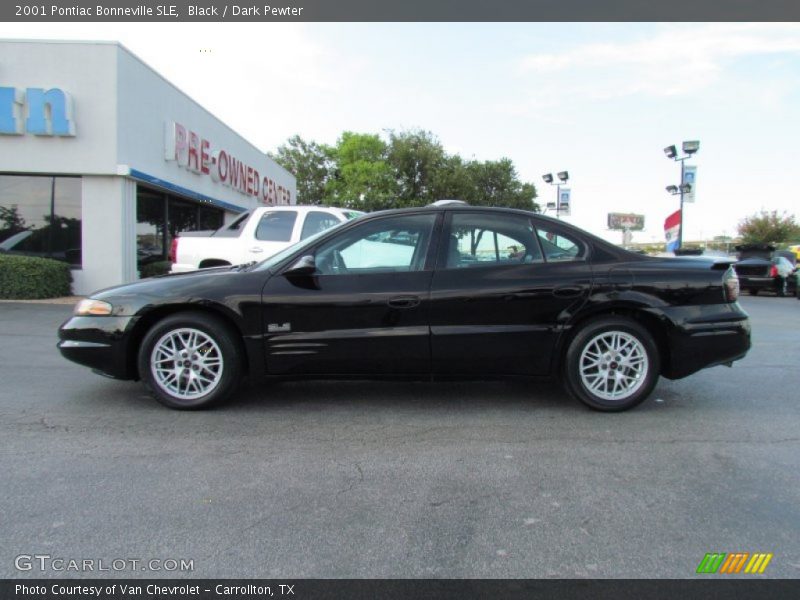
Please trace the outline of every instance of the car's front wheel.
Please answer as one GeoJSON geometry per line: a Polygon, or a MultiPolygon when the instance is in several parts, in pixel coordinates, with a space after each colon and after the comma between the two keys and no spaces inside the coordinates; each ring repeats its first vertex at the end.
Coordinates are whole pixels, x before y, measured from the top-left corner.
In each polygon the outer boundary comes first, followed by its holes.
{"type": "Polygon", "coordinates": [[[235,335],[225,323],[212,315],[196,312],[186,312],[170,316],[155,324],[144,337],[139,350],[138,365],[140,377],[151,393],[162,404],[175,409],[196,409],[205,408],[230,396],[238,385],[242,372],[235,335]]]}
{"type": "Polygon", "coordinates": [[[660,359],[655,341],[647,329],[635,320],[623,317],[608,317],[590,321],[581,328],[572,340],[567,350],[565,361],[565,386],[571,394],[592,409],[609,412],[623,411],[638,405],[651,393],[658,379],[660,370],[660,359]]]}

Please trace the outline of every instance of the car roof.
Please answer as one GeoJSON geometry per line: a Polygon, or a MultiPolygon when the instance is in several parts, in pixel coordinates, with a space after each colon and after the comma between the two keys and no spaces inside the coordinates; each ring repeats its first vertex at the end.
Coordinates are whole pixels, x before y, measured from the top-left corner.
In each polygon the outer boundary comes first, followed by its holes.
{"type": "Polygon", "coordinates": [[[364,217],[383,216],[416,212],[425,212],[429,211],[436,212],[484,212],[488,213],[501,212],[513,214],[523,214],[558,224],[564,222],[540,213],[536,213],[532,210],[506,207],[482,206],[474,206],[466,204],[452,204],[438,205],[430,204],[425,206],[396,208],[370,212],[365,212],[355,208],[349,208],[329,206],[313,205],[264,205],[256,208],[267,208],[271,210],[300,210],[305,211],[316,210],[349,211],[364,212],[364,217]]]}
{"type": "Polygon", "coordinates": [[[476,206],[456,204],[448,204],[436,206],[430,205],[418,207],[409,207],[365,213],[359,220],[382,216],[387,216],[410,213],[431,212],[481,212],[489,214],[494,213],[501,213],[523,215],[534,218],[541,222],[547,223],[557,228],[563,228],[574,231],[585,238],[590,238],[594,245],[616,254],[620,250],[633,257],[644,257],[638,254],[619,248],[610,242],[590,232],[564,221],[531,210],[505,207],[476,206]]]}
{"type": "Polygon", "coordinates": [[[475,206],[464,204],[450,204],[436,205],[430,204],[425,206],[390,209],[366,213],[368,215],[381,215],[402,214],[408,212],[422,212],[426,211],[441,212],[488,212],[486,213],[501,212],[515,214],[523,214],[540,218],[557,223],[562,222],[558,220],[540,213],[536,213],[531,209],[523,209],[506,207],[486,206],[475,206]]]}
{"type": "Polygon", "coordinates": [[[341,207],[317,205],[294,204],[296,205],[262,205],[254,208],[267,209],[275,211],[283,211],[290,210],[302,212],[317,211],[339,212],[348,211],[363,212],[356,209],[350,209],[341,207]]]}

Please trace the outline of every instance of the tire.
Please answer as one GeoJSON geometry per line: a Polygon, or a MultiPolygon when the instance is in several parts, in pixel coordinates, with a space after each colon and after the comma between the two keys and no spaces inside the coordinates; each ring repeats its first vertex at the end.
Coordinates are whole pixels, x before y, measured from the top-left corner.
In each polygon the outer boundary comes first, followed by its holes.
{"type": "Polygon", "coordinates": [[[172,315],[156,323],[145,335],[140,346],[138,357],[138,366],[140,378],[154,398],[169,408],[184,410],[202,409],[227,399],[235,392],[243,373],[238,342],[235,334],[228,325],[215,316],[199,312],[185,312],[172,315]],[[183,364],[174,361],[176,356],[185,360],[183,364]],[[185,354],[193,346],[196,351],[185,354]]]}
{"type": "Polygon", "coordinates": [[[778,297],[786,297],[788,294],[788,283],[787,278],[779,278],[777,284],[777,293],[776,291],[778,297]]]}
{"type": "Polygon", "coordinates": [[[753,296],[757,296],[759,291],[758,288],[751,288],[747,291],[749,291],[749,295],[753,296]]]}
{"type": "Polygon", "coordinates": [[[638,405],[648,397],[657,383],[660,371],[660,356],[654,339],[645,327],[633,319],[622,317],[606,317],[590,321],[581,327],[569,344],[565,357],[564,368],[564,384],[570,394],[590,408],[605,412],[617,412],[626,410],[638,405]],[[613,347],[618,347],[620,354],[612,354],[608,351],[613,347]],[[609,382],[613,382],[613,386],[609,392],[609,382]],[[589,387],[596,384],[598,388],[594,390],[589,387]],[[617,362],[617,356],[622,357],[622,361],[617,362]],[[626,385],[628,389],[617,389],[626,385]],[[627,374],[628,382],[623,379],[627,374]],[[597,360],[592,356],[597,353],[597,360]]]}

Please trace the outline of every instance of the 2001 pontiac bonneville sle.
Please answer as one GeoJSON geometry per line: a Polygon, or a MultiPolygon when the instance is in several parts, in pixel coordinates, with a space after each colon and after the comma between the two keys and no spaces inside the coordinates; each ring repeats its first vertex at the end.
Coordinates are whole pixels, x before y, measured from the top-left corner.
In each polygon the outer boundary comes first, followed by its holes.
{"type": "Polygon", "coordinates": [[[557,377],[569,393],[593,409],[617,412],[637,405],[651,393],[659,377],[680,378],[712,365],[727,364],[743,357],[750,347],[749,316],[738,306],[738,279],[728,264],[687,258],[654,258],[631,253],[562,222],[523,210],[472,207],[445,202],[422,208],[373,213],[329,229],[262,262],[151,278],[101,291],[80,302],[73,317],[59,328],[59,349],[66,358],[118,379],[141,379],[158,401],[175,409],[201,408],[231,396],[242,378],[430,378],[557,377]]]}

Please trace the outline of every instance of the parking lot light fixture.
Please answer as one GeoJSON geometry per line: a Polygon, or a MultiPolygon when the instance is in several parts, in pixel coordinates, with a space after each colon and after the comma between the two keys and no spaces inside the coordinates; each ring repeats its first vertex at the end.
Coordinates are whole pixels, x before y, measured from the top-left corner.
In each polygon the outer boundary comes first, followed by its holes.
{"type": "Polygon", "coordinates": [[[688,155],[692,155],[696,153],[699,149],[700,142],[696,140],[690,141],[684,141],[682,145],[682,149],[684,153],[688,155]]]}
{"type": "Polygon", "coordinates": [[[685,222],[683,210],[684,208],[684,195],[690,192],[692,188],[690,184],[684,182],[685,178],[685,160],[692,157],[699,149],[700,143],[698,140],[689,140],[682,143],[683,156],[678,156],[677,146],[673,145],[664,148],[664,152],[667,157],[681,164],[680,186],[670,185],[665,188],[667,192],[673,195],[680,195],[680,226],[678,232],[678,238],[677,247],[679,250],[682,246],[683,233],[685,222]]]}
{"type": "MultiPolygon", "coordinates": [[[[556,217],[560,219],[560,188],[562,184],[567,182],[569,178],[569,173],[566,171],[557,172],[558,181],[555,180],[553,174],[549,173],[543,175],[543,180],[548,184],[556,186],[556,200],[555,207],[556,217]]],[[[547,206],[543,212],[545,212],[551,207],[547,206]]]]}

